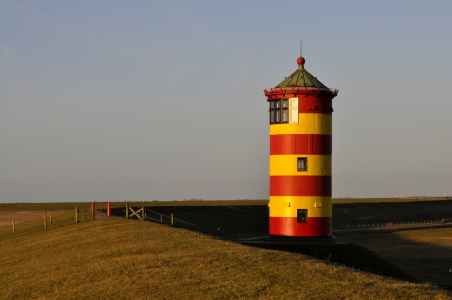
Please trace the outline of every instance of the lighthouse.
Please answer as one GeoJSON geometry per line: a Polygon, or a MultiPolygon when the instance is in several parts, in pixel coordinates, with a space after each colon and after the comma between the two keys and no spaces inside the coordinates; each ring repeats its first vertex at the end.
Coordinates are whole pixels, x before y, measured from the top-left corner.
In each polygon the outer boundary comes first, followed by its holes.
{"type": "Polygon", "coordinates": [[[263,91],[269,104],[270,142],[269,172],[270,178],[269,213],[269,237],[296,237],[300,240],[333,242],[337,240],[332,236],[332,117],[333,110],[332,103],[333,98],[337,96],[338,90],[328,88],[314,76],[305,69],[305,59],[301,56],[297,59],[298,69],[275,87],[263,91]]]}

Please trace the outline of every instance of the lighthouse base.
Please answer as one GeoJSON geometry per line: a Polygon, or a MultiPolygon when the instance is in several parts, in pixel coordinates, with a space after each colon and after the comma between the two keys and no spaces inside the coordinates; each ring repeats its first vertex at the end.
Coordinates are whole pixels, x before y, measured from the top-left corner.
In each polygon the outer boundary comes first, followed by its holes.
{"type": "Polygon", "coordinates": [[[269,236],[300,237],[327,237],[332,236],[332,217],[309,217],[306,222],[298,222],[297,217],[269,217],[269,236]]]}
{"type": "Polygon", "coordinates": [[[335,236],[315,237],[299,237],[277,236],[259,236],[261,237],[256,237],[237,240],[236,242],[246,244],[336,244],[337,240],[335,236]]]}

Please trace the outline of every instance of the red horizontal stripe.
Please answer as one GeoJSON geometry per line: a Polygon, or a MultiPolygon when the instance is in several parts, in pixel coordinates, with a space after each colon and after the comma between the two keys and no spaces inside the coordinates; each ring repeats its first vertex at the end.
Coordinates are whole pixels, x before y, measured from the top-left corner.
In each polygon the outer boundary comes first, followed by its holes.
{"type": "Polygon", "coordinates": [[[275,236],[284,236],[307,237],[319,237],[332,236],[332,217],[308,217],[308,223],[297,223],[297,217],[269,217],[269,234],[275,236]]]}
{"type": "Polygon", "coordinates": [[[313,113],[328,114],[332,114],[332,98],[328,98],[316,97],[315,95],[311,95],[307,97],[303,96],[299,98],[298,108],[298,112],[301,113],[313,113]]]}
{"type": "Polygon", "coordinates": [[[332,181],[331,176],[270,176],[270,196],[332,196],[332,181]]]}
{"type": "Polygon", "coordinates": [[[298,154],[302,154],[325,155],[332,155],[332,135],[310,134],[282,134],[280,135],[270,135],[270,155],[298,154]]]}

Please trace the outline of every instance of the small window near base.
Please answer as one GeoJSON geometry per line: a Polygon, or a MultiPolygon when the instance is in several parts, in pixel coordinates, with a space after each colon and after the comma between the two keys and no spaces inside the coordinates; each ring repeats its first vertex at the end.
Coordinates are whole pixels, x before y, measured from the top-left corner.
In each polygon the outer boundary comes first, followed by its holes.
{"type": "Polygon", "coordinates": [[[297,209],[297,223],[307,223],[308,221],[308,210],[306,209],[297,209]]]}
{"type": "Polygon", "coordinates": [[[297,160],[297,170],[300,171],[307,171],[307,157],[298,157],[297,160]]]}

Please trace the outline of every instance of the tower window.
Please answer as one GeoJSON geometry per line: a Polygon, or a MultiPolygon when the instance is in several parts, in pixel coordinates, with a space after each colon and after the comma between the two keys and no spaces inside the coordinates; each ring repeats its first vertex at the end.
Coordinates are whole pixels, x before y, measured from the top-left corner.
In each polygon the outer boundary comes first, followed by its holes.
{"type": "Polygon", "coordinates": [[[269,101],[270,103],[270,124],[275,124],[288,123],[289,119],[288,99],[275,99],[269,101]]]}
{"type": "Polygon", "coordinates": [[[298,98],[283,98],[281,99],[274,99],[269,101],[270,105],[270,124],[278,124],[291,123],[298,124],[298,98]]]}
{"type": "Polygon", "coordinates": [[[307,157],[298,157],[297,160],[297,170],[300,171],[307,171],[307,157]]]}

